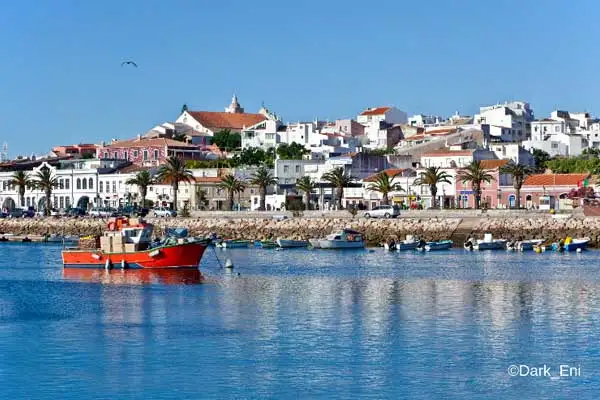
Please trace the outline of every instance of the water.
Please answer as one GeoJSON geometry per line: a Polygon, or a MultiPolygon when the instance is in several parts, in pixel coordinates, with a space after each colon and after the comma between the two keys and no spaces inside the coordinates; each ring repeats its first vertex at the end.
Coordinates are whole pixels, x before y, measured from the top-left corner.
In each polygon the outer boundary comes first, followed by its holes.
{"type": "Polygon", "coordinates": [[[216,250],[222,263],[229,257],[236,266],[232,274],[221,269],[211,249],[201,264],[203,277],[194,273],[154,275],[146,272],[62,271],[59,246],[24,244],[0,244],[0,391],[2,398],[69,399],[106,398],[318,398],[511,399],[564,398],[595,399],[600,389],[600,312],[600,279],[597,251],[573,254],[466,253],[460,250],[427,254],[376,251],[216,250]],[[553,377],[509,377],[508,368],[512,365],[548,366],[553,377]],[[560,363],[580,367],[580,376],[558,378],[560,363]]]}

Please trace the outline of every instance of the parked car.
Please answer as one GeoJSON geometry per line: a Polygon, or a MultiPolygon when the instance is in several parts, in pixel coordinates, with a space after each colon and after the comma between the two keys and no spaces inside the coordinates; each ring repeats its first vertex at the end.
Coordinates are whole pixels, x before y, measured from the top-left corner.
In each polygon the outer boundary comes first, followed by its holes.
{"type": "Polygon", "coordinates": [[[118,210],[119,214],[125,216],[135,216],[144,217],[148,214],[149,210],[148,208],[142,208],[136,205],[130,205],[128,206],[122,207],[122,208],[118,210]]]}
{"type": "Polygon", "coordinates": [[[365,211],[363,215],[366,218],[394,218],[400,216],[400,207],[393,205],[381,205],[373,208],[373,209],[365,211]]]}
{"type": "Polygon", "coordinates": [[[81,208],[75,207],[76,208],[70,208],[68,211],[67,209],[67,216],[76,217],[86,216],[86,211],[81,208]]]}
{"type": "Polygon", "coordinates": [[[89,215],[93,217],[99,217],[106,218],[115,216],[119,215],[116,209],[108,207],[95,207],[90,210],[89,215]]]}
{"type": "Polygon", "coordinates": [[[154,217],[174,217],[178,214],[175,211],[164,207],[154,208],[153,213],[154,217]]]}

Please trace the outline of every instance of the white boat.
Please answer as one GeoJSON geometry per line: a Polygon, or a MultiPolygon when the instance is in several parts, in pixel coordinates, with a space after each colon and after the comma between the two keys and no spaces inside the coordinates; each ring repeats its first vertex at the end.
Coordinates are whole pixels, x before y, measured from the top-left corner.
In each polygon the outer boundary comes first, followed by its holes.
{"type": "Polygon", "coordinates": [[[329,235],[324,239],[319,239],[319,247],[323,249],[340,249],[363,248],[365,247],[365,242],[364,242],[362,234],[356,231],[348,229],[337,231],[329,235]]]}
{"type": "Polygon", "coordinates": [[[249,247],[252,242],[247,240],[224,240],[220,243],[220,247],[225,248],[245,248],[249,247]]]}
{"type": "Polygon", "coordinates": [[[443,241],[429,242],[424,246],[424,250],[428,252],[433,251],[448,250],[452,248],[453,242],[450,240],[441,240],[443,241]]]}
{"type": "Polygon", "coordinates": [[[44,238],[44,242],[49,243],[75,243],[79,241],[79,237],[78,236],[70,235],[62,235],[57,234],[44,238]]]}
{"type": "Polygon", "coordinates": [[[534,248],[534,246],[537,246],[543,243],[543,239],[531,239],[529,240],[517,241],[516,246],[516,250],[519,251],[532,251],[534,248]]]}
{"type": "Polygon", "coordinates": [[[473,246],[473,250],[506,250],[508,240],[504,239],[493,239],[492,234],[486,233],[483,240],[479,239],[473,246]]]}
{"type": "Polygon", "coordinates": [[[319,239],[311,238],[313,239],[309,239],[308,241],[311,247],[316,248],[320,248],[320,239],[319,239]]]}
{"type": "Polygon", "coordinates": [[[400,251],[415,250],[420,242],[415,239],[413,235],[407,235],[405,240],[391,243],[384,243],[384,249],[391,251],[400,251]]]}
{"type": "Polygon", "coordinates": [[[277,238],[276,242],[277,242],[278,246],[282,248],[298,248],[307,247],[309,243],[308,241],[302,240],[296,240],[277,238]]]}

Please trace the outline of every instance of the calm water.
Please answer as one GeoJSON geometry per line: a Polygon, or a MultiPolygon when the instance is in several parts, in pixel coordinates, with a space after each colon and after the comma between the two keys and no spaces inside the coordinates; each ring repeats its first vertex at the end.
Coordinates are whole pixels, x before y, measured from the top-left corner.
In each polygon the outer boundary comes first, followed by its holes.
{"type": "Polygon", "coordinates": [[[211,249],[201,264],[202,274],[160,275],[127,272],[79,271],[63,273],[59,246],[0,244],[0,392],[3,398],[65,399],[100,398],[311,398],[510,399],[565,398],[596,399],[600,390],[600,269],[597,252],[570,254],[466,253],[459,251],[426,254],[373,251],[328,252],[324,251],[216,250],[221,262],[230,257],[237,267],[232,275],[221,269],[211,249]],[[506,370],[512,365],[549,366],[554,377],[510,377],[506,370]],[[580,376],[557,378],[560,363],[580,367],[580,376]]]}

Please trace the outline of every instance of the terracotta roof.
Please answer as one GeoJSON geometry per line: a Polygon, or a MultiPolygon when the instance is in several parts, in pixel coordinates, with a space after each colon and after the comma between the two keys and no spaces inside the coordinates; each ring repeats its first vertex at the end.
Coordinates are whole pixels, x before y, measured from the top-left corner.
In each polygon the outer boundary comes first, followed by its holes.
{"type": "Polygon", "coordinates": [[[584,173],[580,173],[578,174],[542,174],[532,175],[527,178],[523,184],[525,186],[578,186],[579,183],[590,176],[590,174],[584,173]]]}
{"type": "Polygon", "coordinates": [[[123,174],[128,173],[134,173],[138,172],[152,169],[151,167],[147,167],[141,166],[134,164],[127,166],[120,169],[118,171],[123,174]]]}
{"type": "Polygon", "coordinates": [[[220,183],[222,180],[222,178],[220,177],[195,177],[195,181],[198,183],[220,183]]]}
{"type": "Polygon", "coordinates": [[[507,164],[510,160],[505,159],[502,159],[498,160],[482,160],[480,161],[480,165],[485,169],[496,169],[503,166],[507,164]]]}
{"type": "Polygon", "coordinates": [[[214,112],[196,111],[198,112],[190,111],[189,114],[204,127],[210,128],[233,129],[241,130],[245,127],[249,127],[254,125],[267,119],[264,115],[260,114],[242,113],[214,112]]]}
{"type": "Polygon", "coordinates": [[[422,154],[422,156],[428,157],[432,157],[455,156],[465,156],[472,155],[472,154],[474,150],[470,149],[466,150],[456,150],[454,151],[447,148],[443,148],[441,149],[435,150],[427,152],[422,154]]]}
{"type": "Polygon", "coordinates": [[[425,132],[426,134],[439,135],[441,134],[442,135],[454,133],[457,131],[457,128],[447,128],[445,129],[440,129],[426,130],[425,132]]]}
{"type": "Polygon", "coordinates": [[[377,108],[368,109],[362,112],[360,115],[364,116],[381,115],[390,110],[392,108],[390,107],[375,107],[377,108]]]}
{"type": "Polygon", "coordinates": [[[378,173],[370,176],[363,179],[364,182],[372,182],[376,181],[377,175],[382,172],[384,172],[390,177],[391,177],[404,171],[406,169],[395,169],[391,168],[393,169],[388,169],[381,171],[378,173]]]}
{"type": "Polygon", "coordinates": [[[404,139],[404,141],[413,141],[422,140],[428,136],[421,134],[417,134],[404,139]]]}
{"type": "Polygon", "coordinates": [[[167,138],[143,138],[139,139],[136,139],[120,141],[108,144],[105,148],[123,148],[156,146],[180,147],[191,148],[197,148],[197,146],[167,138]]]}

